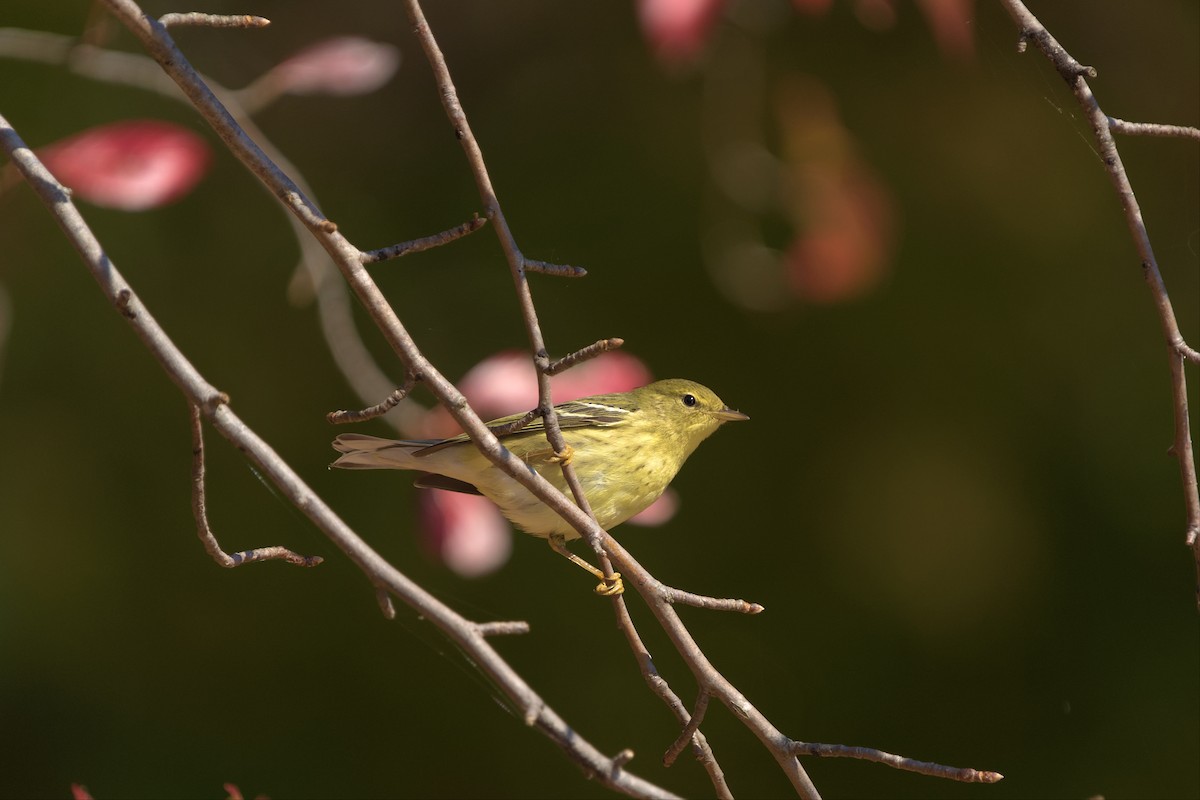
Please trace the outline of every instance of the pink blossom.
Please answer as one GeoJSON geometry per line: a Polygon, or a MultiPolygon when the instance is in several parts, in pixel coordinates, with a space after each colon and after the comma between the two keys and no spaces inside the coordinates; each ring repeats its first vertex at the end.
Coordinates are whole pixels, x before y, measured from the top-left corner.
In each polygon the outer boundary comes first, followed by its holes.
{"type": "Polygon", "coordinates": [[[481,496],[438,490],[429,490],[421,493],[422,530],[429,545],[448,567],[463,577],[477,577],[493,572],[508,560],[512,548],[511,534],[508,524],[494,504],[481,496]]]}
{"type": "Polygon", "coordinates": [[[342,36],[322,41],[299,52],[278,65],[268,75],[268,79],[278,93],[352,95],[369,93],[384,85],[395,74],[400,62],[399,50],[391,45],[353,36],[342,36]]]}
{"type": "Polygon", "coordinates": [[[661,496],[648,507],[638,514],[628,520],[629,523],[645,527],[658,527],[669,521],[677,512],[680,502],[678,493],[668,487],[661,496]]]}
{"type": "Polygon", "coordinates": [[[644,34],[659,59],[665,63],[674,65],[694,61],[702,52],[721,9],[725,5],[725,0],[638,0],[638,13],[644,34]]]}
{"type": "Polygon", "coordinates": [[[211,159],[209,148],[199,136],[184,128],[158,120],[132,120],[96,127],[46,146],[39,150],[40,157],[57,179],[72,189],[77,196],[100,206],[130,211],[139,211],[163,205],[179,198],[192,189],[206,171],[211,159]]]}

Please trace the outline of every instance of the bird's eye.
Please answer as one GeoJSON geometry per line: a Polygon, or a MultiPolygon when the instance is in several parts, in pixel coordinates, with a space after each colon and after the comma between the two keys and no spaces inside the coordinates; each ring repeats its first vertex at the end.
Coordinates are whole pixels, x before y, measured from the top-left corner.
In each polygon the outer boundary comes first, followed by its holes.
{"type": "Polygon", "coordinates": [[[695,396],[691,394],[684,394],[682,397],[682,401],[685,406],[692,407],[697,404],[697,400],[695,396]]]}

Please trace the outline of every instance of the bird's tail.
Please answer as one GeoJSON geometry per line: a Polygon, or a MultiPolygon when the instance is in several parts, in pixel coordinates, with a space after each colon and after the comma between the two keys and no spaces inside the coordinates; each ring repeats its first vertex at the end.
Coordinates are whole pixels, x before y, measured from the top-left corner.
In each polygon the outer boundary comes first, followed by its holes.
{"type": "Polygon", "coordinates": [[[359,434],[342,434],[332,442],[334,449],[343,454],[330,466],[345,469],[421,469],[420,464],[412,453],[436,442],[438,440],[394,440],[359,434]]]}

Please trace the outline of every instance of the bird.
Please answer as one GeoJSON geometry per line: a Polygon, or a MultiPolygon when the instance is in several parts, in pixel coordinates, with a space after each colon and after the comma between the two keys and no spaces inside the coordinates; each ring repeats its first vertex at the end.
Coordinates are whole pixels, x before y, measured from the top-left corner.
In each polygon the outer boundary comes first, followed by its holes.
{"type": "MultiPolygon", "coordinates": [[[[727,406],[711,389],[691,380],[666,378],[627,392],[589,396],[553,406],[567,447],[555,453],[545,436],[545,419],[537,418],[518,428],[513,424],[529,415],[515,414],[488,422],[503,446],[570,498],[562,467],[571,463],[598,524],[607,531],[645,509],[665,491],[691,453],[725,422],[748,420],[748,415],[727,406]]],[[[595,592],[611,597],[624,591],[619,572],[608,576],[567,549],[565,543],[581,536],[573,526],[485,457],[464,434],[442,439],[396,440],[360,434],[342,434],[333,441],[333,448],[342,454],[330,466],[341,469],[393,469],[419,471],[414,486],[482,495],[492,501],[509,521],[527,533],[547,539],[553,549],[602,580],[595,592]]]]}

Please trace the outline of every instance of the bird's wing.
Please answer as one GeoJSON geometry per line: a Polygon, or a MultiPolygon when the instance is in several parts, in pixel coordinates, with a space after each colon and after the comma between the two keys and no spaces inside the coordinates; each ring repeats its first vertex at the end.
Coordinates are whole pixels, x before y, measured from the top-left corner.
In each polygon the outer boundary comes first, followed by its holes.
{"type": "MultiPolygon", "coordinates": [[[[568,402],[555,406],[560,429],[592,427],[612,427],[626,422],[633,409],[603,402],[602,396],[568,402]]],[[[471,441],[465,433],[429,445],[413,452],[413,456],[422,457],[471,441]]],[[[539,417],[514,432],[498,435],[502,443],[514,438],[545,431],[545,420],[539,417]]],[[[501,428],[525,416],[524,414],[514,414],[488,422],[489,429],[501,428]]]]}

